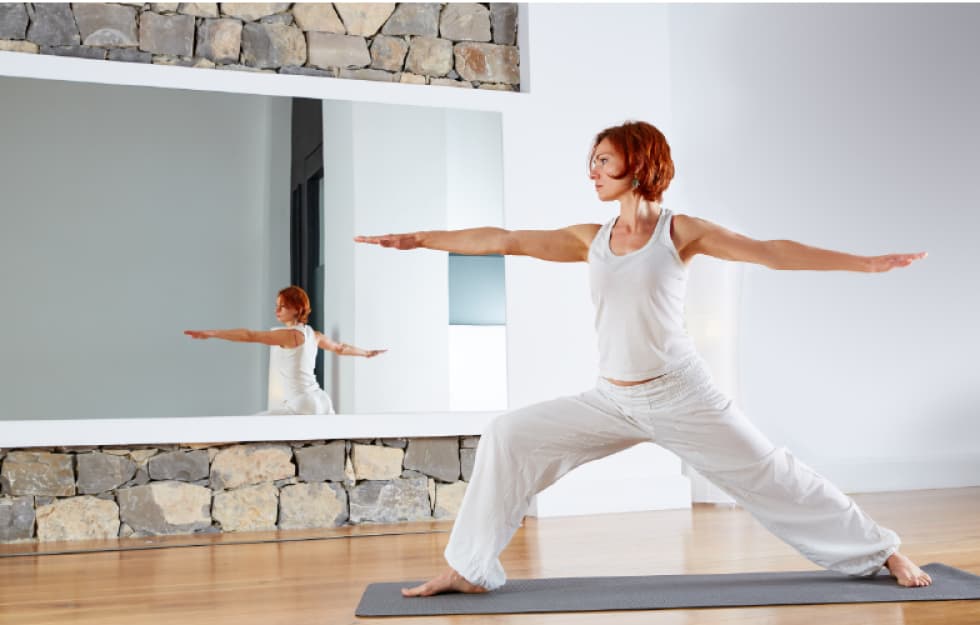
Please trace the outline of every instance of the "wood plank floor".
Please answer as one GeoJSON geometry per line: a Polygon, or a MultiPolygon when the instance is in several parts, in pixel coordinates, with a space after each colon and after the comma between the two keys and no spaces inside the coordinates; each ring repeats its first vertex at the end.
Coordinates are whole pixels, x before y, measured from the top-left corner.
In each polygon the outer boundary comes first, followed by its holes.
{"type": "MultiPolygon", "coordinates": [[[[32,546],[6,546],[0,552],[0,624],[200,625],[241,624],[338,625],[363,622],[396,625],[492,623],[498,625],[673,624],[861,625],[980,624],[980,601],[931,602],[553,614],[359,619],[353,613],[365,586],[370,582],[421,579],[439,571],[449,523],[433,522],[403,527],[364,526],[329,530],[115,541],[73,546],[114,551],[39,555],[32,546]],[[406,530],[423,533],[376,536],[366,534],[406,530]],[[286,542],[254,542],[282,538],[286,542]]],[[[696,506],[693,510],[653,512],[537,520],[528,519],[502,557],[511,578],[561,576],[752,572],[817,568],[766,532],[742,510],[723,506],[696,506]]],[[[980,487],[854,496],[869,514],[904,537],[903,551],[922,564],[940,561],[980,575],[980,487]]],[[[43,545],[40,550],[62,550],[72,545],[43,545]]]]}

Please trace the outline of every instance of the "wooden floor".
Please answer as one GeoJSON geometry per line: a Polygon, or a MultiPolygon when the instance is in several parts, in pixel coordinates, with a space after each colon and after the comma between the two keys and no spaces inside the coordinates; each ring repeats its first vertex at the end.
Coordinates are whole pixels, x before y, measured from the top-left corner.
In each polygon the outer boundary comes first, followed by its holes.
{"type": "MultiPolygon", "coordinates": [[[[44,545],[40,551],[113,548],[106,552],[37,554],[33,546],[5,546],[0,552],[0,624],[200,625],[243,624],[335,625],[357,623],[397,625],[494,623],[519,625],[650,624],[693,625],[705,623],[740,624],[849,625],[980,624],[980,601],[931,602],[553,614],[359,619],[353,613],[365,585],[372,582],[422,579],[440,570],[448,523],[434,522],[402,527],[364,526],[312,532],[282,532],[194,537],[197,546],[183,546],[189,538],[143,539],[104,543],[44,545]],[[406,530],[420,533],[378,536],[377,532],[406,530]]],[[[718,506],[698,506],[693,510],[528,520],[502,557],[511,578],[562,576],[715,573],[812,569],[816,568],[764,530],[742,510],[718,506]]],[[[871,494],[854,497],[875,519],[903,535],[903,551],[921,564],[940,561],[980,575],[980,488],[871,494]]]]}

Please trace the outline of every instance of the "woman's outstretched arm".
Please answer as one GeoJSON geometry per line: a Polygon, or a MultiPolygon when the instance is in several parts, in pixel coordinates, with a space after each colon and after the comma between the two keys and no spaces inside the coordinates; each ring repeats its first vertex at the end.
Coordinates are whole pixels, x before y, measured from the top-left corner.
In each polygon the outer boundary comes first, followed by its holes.
{"type": "Polygon", "coordinates": [[[287,348],[298,347],[305,339],[299,330],[286,329],[267,331],[257,331],[246,329],[229,329],[227,330],[187,330],[183,333],[196,339],[203,339],[216,338],[230,341],[256,343],[287,348]]]}
{"type": "Polygon", "coordinates": [[[319,348],[342,355],[357,356],[368,358],[372,358],[387,351],[387,349],[380,349],[368,350],[357,347],[341,342],[334,341],[320,332],[316,333],[319,348]]]}
{"type": "Polygon", "coordinates": [[[581,224],[555,230],[522,230],[512,231],[499,228],[488,227],[449,231],[431,231],[375,236],[355,236],[356,242],[373,244],[403,250],[420,248],[438,250],[467,255],[523,255],[556,262],[579,262],[587,260],[589,246],[600,226],[596,224],[581,224]]]}
{"type": "Polygon", "coordinates": [[[706,220],[685,216],[679,216],[674,221],[679,240],[685,242],[679,251],[685,260],[696,254],[702,254],[726,260],[749,262],[780,270],[837,270],[861,272],[884,272],[895,268],[908,266],[913,262],[927,257],[925,252],[871,256],[863,256],[813,247],[792,240],[756,240],[731,231],[706,220]]]}

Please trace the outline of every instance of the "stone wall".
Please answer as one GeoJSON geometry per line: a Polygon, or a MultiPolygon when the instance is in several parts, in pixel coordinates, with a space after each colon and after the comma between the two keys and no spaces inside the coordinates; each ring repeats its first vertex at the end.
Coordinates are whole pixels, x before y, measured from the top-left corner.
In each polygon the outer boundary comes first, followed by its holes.
{"type": "Polygon", "coordinates": [[[0,51],[71,56],[102,60],[331,77],[502,90],[519,90],[519,53],[516,45],[517,5],[510,3],[139,3],[0,3],[0,51]]]}
{"type": "Polygon", "coordinates": [[[478,437],[275,442],[219,445],[176,444],[172,445],[0,449],[0,542],[73,540],[156,535],[316,528],[367,523],[383,523],[454,518],[471,474],[478,437]]]}

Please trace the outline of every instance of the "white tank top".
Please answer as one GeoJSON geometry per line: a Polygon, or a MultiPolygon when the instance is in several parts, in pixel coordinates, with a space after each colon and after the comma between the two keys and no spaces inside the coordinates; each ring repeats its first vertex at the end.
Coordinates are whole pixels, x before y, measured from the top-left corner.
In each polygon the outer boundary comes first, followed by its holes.
{"type": "Polygon", "coordinates": [[[592,299],[596,309],[595,326],[598,336],[600,376],[623,381],[638,381],[660,376],[696,353],[693,341],[687,333],[684,322],[684,304],[688,271],[680,258],[670,236],[671,211],[661,207],[659,218],[652,236],[642,248],[620,256],[613,253],[610,247],[611,232],[616,218],[602,226],[591,243],[588,257],[592,299]]]}
{"type": "Polygon", "coordinates": [[[314,374],[315,360],[318,348],[315,332],[311,327],[305,324],[298,324],[291,327],[279,327],[272,330],[281,330],[288,329],[300,331],[304,336],[304,343],[294,348],[284,348],[277,346],[271,346],[271,367],[279,374],[286,401],[316,390],[321,390],[314,374]]]}

